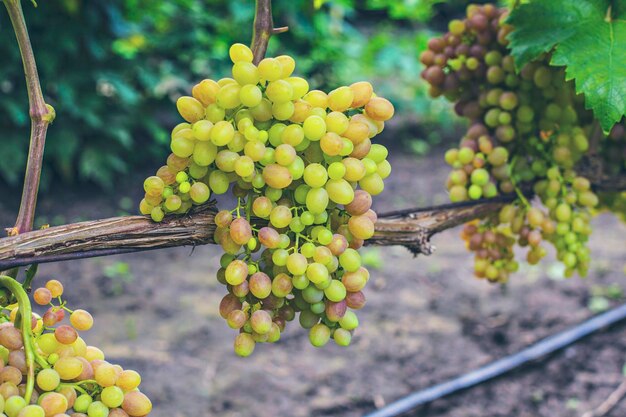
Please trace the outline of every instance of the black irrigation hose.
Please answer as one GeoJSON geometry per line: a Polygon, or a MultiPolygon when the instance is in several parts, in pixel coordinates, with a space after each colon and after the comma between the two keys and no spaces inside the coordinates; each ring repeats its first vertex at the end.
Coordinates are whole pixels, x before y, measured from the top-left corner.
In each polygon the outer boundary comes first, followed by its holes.
{"type": "Polygon", "coordinates": [[[384,407],[379,410],[369,414],[365,417],[395,417],[408,412],[419,406],[443,397],[477,385],[500,376],[531,361],[535,360],[564,348],[601,329],[615,324],[626,319],[626,304],[592,318],[572,328],[548,337],[537,343],[515,354],[506,357],[461,376],[407,396],[384,407]]]}

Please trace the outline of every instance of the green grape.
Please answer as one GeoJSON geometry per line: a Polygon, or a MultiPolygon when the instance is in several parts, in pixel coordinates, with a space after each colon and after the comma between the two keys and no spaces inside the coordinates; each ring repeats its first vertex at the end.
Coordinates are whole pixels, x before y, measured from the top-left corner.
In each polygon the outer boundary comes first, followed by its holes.
{"type": "Polygon", "coordinates": [[[228,190],[230,182],[227,176],[224,172],[215,170],[211,172],[209,176],[209,186],[212,191],[216,194],[224,194],[228,190]]]}
{"type": "Polygon", "coordinates": [[[328,280],[329,276],[328,270],[326,266],[320,263],[315,262],[308,265],[306,269],[306,275],[307,279],[315,284],[320,284],[328,280]]]}
{"type": "Polygon", "coordinates": [[[192,123],[202,119],[204,115],[204,108],[201,102],[196,99],[192,97],[187,96],[183,96],[178,99],[176,105],[179,112],[184,119],[189,122],[192,123]]]}
{"type": "Polygon", "coordinates": [[[280,138],[282,142],[290,145],[296,147],[304,140],[304,132],[303,128],[299,125],[295,124],[291,124],[283,129],[280,138]]]}
{"type": "Polygon", "coordinates": [[[217,104],[221,107],[227,110],[237,108],[241,103],[240,95],[241,93],[241,86],[236,83],[232,83],[222,87],[217,94],[217,104]]]}
{"type": "Polygon", "coordinates": [[[36,380],[37,384],[42,390],[47,391],[52,391],[56,389],[60,383],[60,376],[55,370],[51,369],[42,369],[37,375],[36,380]]]}
{"type": "Polygon", "coordinates": [[[297,156],[294,160],[287,168],[289,172],[294,180],[299,180],[304,175],[305,165],[304,161],[301,157],[297,156]]]}
{"type": "Polygon", "coordinates": [[[311,188],[308,192],[306,196],[306,206],[309,211],[313,214],[319,214],[325,211],[329,203],[329,195],[327,191],[323,188],[311,188]]]}
{"type": "Polygon", "coordinates": [[[233,63],[242,62],[252,62],[253,58],[253,54],[251,50],[245,44],[236,43],[231,46],[229,50],[229,56],[233,63]]]}
{"type": "Polygon", "coordinates": [[[329,328],[325,324],[318,323],[313,326],[310,330],[309,335],[309,339],[312,345],[316,347],[320,347],[325,345],[329,341],[331,332],[329,328]]]}
{"type": "Polygon", "coordinates": [[[345,315],[340,319],[339,323],[342,328],[346,330],[353,330],[358,327],[359,323],[356,314],[351,311],[346,311],[345,315]]]}
{"type": "Polygon", "coordinates": [[[101,400],[104,405],[110,408],[115,408],[121,406],[124,400],[124,392],[119,387],[115,386],[110,386],[103,389],[101,393],[101,400]]]}
{"type": "Polygon", "coordinates": [[[292,100],[293,92],[293,88],[291,84],[284,80],[281,79],[267,83],[268,84],[265,92],[269,100],[275,103],[284,103],[288,101],[292,100]]]}
{"type": "MultiPolygon", "coordinates": [[[[360,187],[372,195],[377,195],[381,193],[384,188],[384,183],[382,177],[377,173],[373,173],[375,174],[368,175],[361,179],[359,182],[360,187]]],[[[332,200],[342,204],[347,204],[334,200],[332,200]]]]}
{"type": "Polygon", "coordinates": [[[282,66],[279,60],[272,58],[265,58],[259,63],[258,68],[259,74],[261,79],[269,81],[275,81],[281,78],[282,74],[282,66]]]}
{"type": "Polygon", "coordinates": [[[316,141],[320,140],[326,133],[326,125],[325,121],[321,117],[313,115],[308,117],[304,122],[303,126],[303,130],[305,137],[311,140],[316,141]]]}
{"type": "Polygon", "coordinates": [[[4,412],[8,417],[16,417],[23,408],[27,406],[25,399],[18,395],[14,395],[9,398],[5,399],[5,403],[4,412]]]}
{"type": "Polygon", "coordinates": [[[217,146],[224,146],[228,144],[234,137],[235,132],[234,128],[231,123],[224,121],[217,121],[213,127],[210,134],[211,138],[210,139],[213,144],[217,146]]]}
{"type": "MultiPolygon", "coordinates": [[[[237,82],[243,86],[247,84],[256,86],[258,82],[260,77],[258,69],[255,65],[249,62],[239,61],[234,64],[232,69],[232,73],[233,77],[237,82]]],[[[218,95],[219,98],[219,92],[218,95]]]]}
{"type": "Polygon", "coordinates": [[[221,107],[216,103],[208,105],[205,112],[205,116],[207,120],[213,123],[216,123],[224,120],[225,116],[225,109],[221,107]]]}
{"type": "Polygon", "coordinates": [[[107,417],[109,414],[109,409],[103,402],[99,401],[93,401],[89,406],[87,412],[88,417],[107,417]]]}
{"type": "Polygon", "coordinates": [[[255,85],[247,84],[248,85],[243,85],[239,93],[239,98],[242,104],[248,107],[254,107],[260,104],[262,100],[262,93],[259,87],[255,85]]]}
{"type": "Polygon", "coordinates": [[[293,275],[300,275],[304,274],[307,270],[308,263],[306,257],[303,255],[298,253],[294,253],[288,256],[286,265],[289,272],[293,275]]]}
{"type": "Polygon", "coordinates": [[[43,408],[38,405],[28,405],[22,409],[18,414],[19,417],[45,417],[45,412],[43,408]]]}
{"type": "Polygon", "coordinates": [[[358,252],[354,249],[348,248],[339,256],[339,260],[340,264],[346,271],[353,272],[359,269],[361,265],[361,258],[358,252]]]}
{"type": "Polygon", "coordinates": [[[270,216],[270,223],[277,228],[283,228],[288,226],[291,221],[293,217],[291,211],[288,207],[282,206],[277,206],[272,209],[270,216]]]}
{"type": "Polygon", "coordinates": [[[331,179],[327,181],[327,182],[325,187],[329,197],[332,201],[338,204],[349,204],[354,198],[354,190],[350,184],[350,183],[343,179],[331,179]]]}
{"type": "Polygon", "coordinates": [[[324,296],[324,292],[313,285],[310,285],[303,290],[302,291],[302,297],[307,303],[312,304],[322,301],[324,296]]]}
{"type": "Polygon", "coordinates": [[[291,100],[297,100],[303,97],[309,90],[309,86],[308,82],[304,79],[300,77],[290,77],[285,80],[292,86],[293,92],[291,100]]]}
{"type": "Polygon", "coordinates": [[[331,301],[338,302],[344,300],[346,296],[346,289],[342,282],[337,280],[332,280],[330,284],[324,291],[325,296],[331,301]]]}
{"type": "Polygon", "coordinates": [[[349,346],[351,342],[352,337],[351,332],[343,328],[339,328],[335,330],[333,334],[333,338],[336,344],[340,346],[349,346]]]}

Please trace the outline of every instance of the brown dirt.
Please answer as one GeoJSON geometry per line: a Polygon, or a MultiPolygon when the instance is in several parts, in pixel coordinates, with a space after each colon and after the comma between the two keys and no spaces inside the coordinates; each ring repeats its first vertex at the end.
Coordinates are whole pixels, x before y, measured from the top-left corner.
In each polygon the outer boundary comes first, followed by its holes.
{"type": "MultiPolygon", "coordinates": [[[[217,307],[224,291],[214,277],[220,254],[216,247],[183,248],[40,266],[39,281],[55,277],[65,282],[71,305],[88,309],[96,316],[96,328],[86,335],[87,341],[104,349],[110,359],[141,372],[144,381],[141,388],[154,399],[154,417],[204,416],[251,417],[360,416],[413,391],[424,388],[474,369],[592,316],[587,306],[594,286],[618,285],[626,290],[623,268],[626,261],[626,227],[607,214],[594,219],[595,232],[591,244],[595,256],[588,279],[558,279],[558,266],[549,258],[538,267],[524,266],[505,289],[471,278],[471,259],[458,236],[458,229],[435,236],[436,254],[415,259],[402,247],[373,248],[383,261],[367,288],[368,305],[359,314],[361,325],[349,349],[330,346],[318,350],[309,345],[306,333],[292,322],[279,344],[259,346],[251,358],[241,360],[232,353],[233,333],[219,316],[217,307]],[[128,263],[131,278],[105,274],[105,270],[128,263]]],[[[577,416],[602,402],[621,381],[626,343],[626,326],[617,326],[530,366],[460,394],[439,400],[412,415],[426,417],[577,416]]],[[[446,201],[441,187],[447,170],[436,158],[417,159],[396,151],[392,177],[376,206],[380,211],[446,201]]],[[[116,215],[119,211],[116,199],[96,196],[85,197],[78,188],[73,191],[58,189],[41,198],[40,212],[50,219],[61,213],[68,220],[116,215]]],[[[0,223],[10,225],[15,207],[0,207],[0,223]]],[[[129,181],[127,191],[136,200],[142,177],[129,181]]],[[[607,416],[626,416],[626,400],[607,416]]]]}

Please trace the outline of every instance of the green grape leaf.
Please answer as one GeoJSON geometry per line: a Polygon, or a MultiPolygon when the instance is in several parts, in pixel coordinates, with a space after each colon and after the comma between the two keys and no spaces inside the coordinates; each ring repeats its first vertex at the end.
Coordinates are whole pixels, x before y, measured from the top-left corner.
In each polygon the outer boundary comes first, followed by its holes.
{"type": "Polygon", "coordinates": [[[566,80],[575,80],[576,92],[584,94],[586,108],[592,109],[605,133],[626,114],[626,30],[625,7],[618,2],[607,0],[534,0],[513,10],[508,20],[515,28],[509,37],[511,52],[519,68],[545,52],[554,50],[550,65],[566,66],[566,80]]]}

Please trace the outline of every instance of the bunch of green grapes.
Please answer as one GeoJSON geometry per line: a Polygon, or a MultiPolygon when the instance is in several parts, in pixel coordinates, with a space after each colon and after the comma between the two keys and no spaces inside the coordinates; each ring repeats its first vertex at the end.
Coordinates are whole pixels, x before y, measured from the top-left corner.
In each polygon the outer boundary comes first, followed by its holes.
{"type": "MultiPolygon", "coordinates": [[[[626,178],[626,126],[624,120],[622,122],[614,126],[606,140],[598,150],[602,154],[603,169],[609,176],[626,178]]],[[[606,209],[614,213],[626,222],[626,191],[604,191],[599,194],[601,208],[606,209]]]]}
{"type": "MultiPolygon", "coordinates": [[[[103,352],[96,347],[87,345],[78,333],[91,329],[94,321],[90,313],[82,309],[70,310],[63,298],[63,286],[59,281],[51,280],[32,294],[36,304],[49,307],[43,316],[31,312],[30,301],[18,282],[14,282],[19,288],[12,290],[17,297],[19,304],[11,304],[1,307],[0,316],[0,416],[13,417],[137,417],[148,415],[152,408],[151,400],[137,389],[142,379],[138,373],[107,362],[103,352]],[[31,314],[30,326],[22,324],[22,318],[29,313],[31,314]]],[[[3,281],[13,279],[2,276],[3,281]]]]}
{"type": "Polygon", "coordinates": [[[310,90],[307,81],[292,75],[296,64],[290,56],[267,58],[254,65],[252,51],[241,43],[231,46],[232,78],[202,81],[193,88],[191,97],[182,97],[177,101],[178,110],[186,121],[172,129],[171,153],[166,164],[144,182],[146,194],[140,205],[141,212],[160,222],[166,213],[186,213],[193,205],[205,203],[212,194],[224,194],[231,189],[238,206],[216,213],[215,240],[224,250],[217,278],[229,291],[220,304],[220,313],[230,327],[239,331],[235,341],[235,352],[242,356],[250,355],[258,342],[277,342],[288,321],[294,320],[298,312],[300,325],[308,330],[313,346],[324,346],[332,337],[338,345],[347,346],[359,321],[352,310],[360,309],[366,301],[362,291],[370,276],[357,251],[373,234],[377,216],[371,208],[373,196],[383,192],[385,179],[391,172],[385,147],[371,142],[394,112],[391,102],[375,95],[369,82],[359,82],[328,92],[310,90]]]}
{"type": "Polygon", "coordinates": [[[591,209],[598,205],[598,198],[591,189],[589,181],[576,173],[576,165],[589,152],[593,121],[591,113],[584,109],[583,97],[575,94],[573,83],[566,82],[563,69],[548,66],[549,56],[544,56],[516,71],[514,60],[507,48],[507,36],[513,29],[506,21],[507,11],[490,4],[468,6],[466,18],[449,22],[449,32],[438,38],[431,39],[420,58],[426,67],[421,76],[430,83],[430,92],[433,97],[442,95],[454,103],[456,112],[470,121],[469,127],[459,146],[446,152],[445,160],[453,168],[446,182],[451,201],[456,202],[495,197],[501,194],[517,194],[515,201],[505,206],[500,213],[467,226],[462,235],[469,249],[475,252],[475,276],[497,282],[505,282],[518,267],[512,249],[515,244],[529,248],[526,259],[531,264],[537,263],[548,253],[542,242],[548,242],[556,248],[558,258],[566,266],[565,275],[586,274],[590,255],[586,243],[590,234],[591,209]],[[542,203],[533,205],[526,195],[535,194],[542,203]]]}

